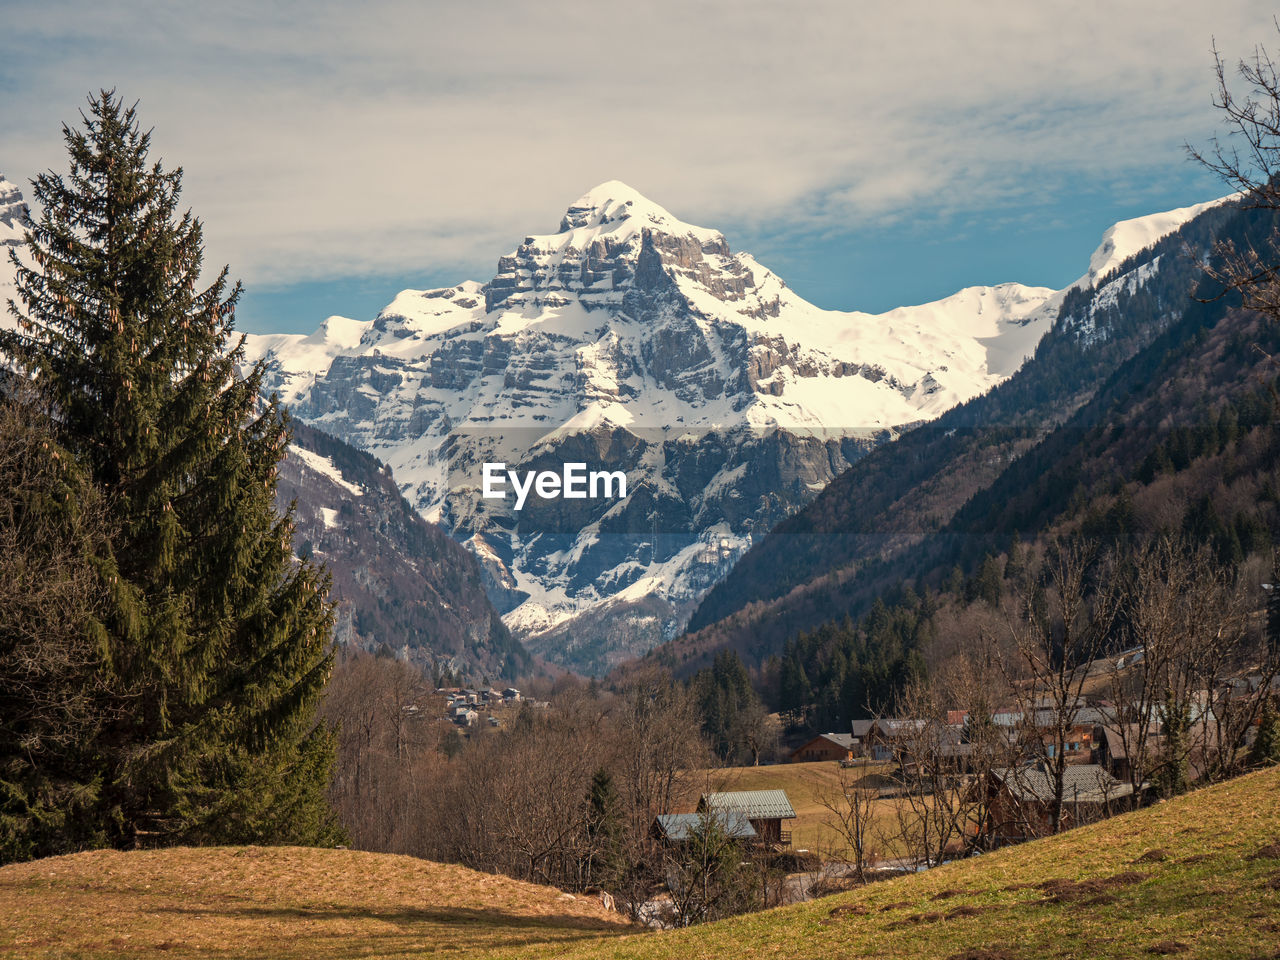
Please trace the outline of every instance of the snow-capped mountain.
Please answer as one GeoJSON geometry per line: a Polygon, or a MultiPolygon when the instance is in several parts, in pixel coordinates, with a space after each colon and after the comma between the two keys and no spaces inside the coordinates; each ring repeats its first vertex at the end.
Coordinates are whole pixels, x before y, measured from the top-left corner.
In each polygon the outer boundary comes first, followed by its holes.
{"type": "MultiPolygon", "coordinates": [[[[877,315],[823,310],[806,302],[748,254],[732,252],[719,232],[685,223],[625,185],[611,180],[572,203],[555,233],[525,237],[488,282],[427,291],[404,290],[371,322],[330,317],[315,334],[250,337],[250,356],[268,361],[270,383],[300,416],[386,460],[403,492],[424,516],[441,522],[481,558],[505,621],[530,648],[551,659],[596,671],[675,634],[696,602],[758,535],[803,504],[852,461],[910,424],[931,418],[998,383],[1017,369],[1055,317],[1065,292],[1013,284],[965,289],[943,300],[877,315]],[[504,462],[509,469],[559,470],[565,461],[626,473],[629,497],[601,500],[530,496],[524,509],[480,495],[485,462],[504,462]]],[[[1138,220],[1112,228],[1080,284],[1088,284],[1132,252],[1127,246],[1174,229],[1189,210],[1166,215],[1148,230],[1138,220]]]]}
{"type": "Polygon", "coordinates": [[[10,251],[20,246],[23,241],[23,222],[28,218],[28,208],[18,187],[0,174],[0,317],[8,318],[7,302],[16,296],[13,268],[9,260],[10,251]]]}
{"type": "Polygon", "coordinates": [[[613,180],[590,191],[570,207],[555,234],[527,237],[513,253],[499,259],[498,272],[488,283],[425,291],[405,290],[371,322],[332,317],[310,336],[282,335],[255,340],[255,350],[278,360],[278,381],[285,399],[299,400],[336,357],[381,355],[400,362],[431,356],[435,370],[454,361],[469,387],[461,392],[439,371],[416,396],[460,420],[543,423],[542,415],[561,422],[588,410],[625,425],[670,425],[682,416],[686,425],[722,427],[729,422],[765,426],[882,429],[930,417],[999,381],[1016,369],[1050,319],[1040,309],[1056,291],[1014,284],[968,288],[940,302],[873,315],[822,310],[803,300],[747,253],[732,254],[721,233],[682,222],[629,187],[613,180]],[[668,291],[687,315],[685,327],[655,329],[636,314],[637,293],[652,297],[668,291]],[[573,388],[569,394],[549,389],[556,376],[539,376],[518,358],[532,350],[546,361],[554,352],[559,379],[573,388]],[[700,365],[679,371],[662,371],[673,338],[685,347],[685,333],[700,365]],[[466,376],[495,359],[524,382],[517,384],[466,376]],[[515,361],[483,353],[489,338],[515,349],[515,361]]]}

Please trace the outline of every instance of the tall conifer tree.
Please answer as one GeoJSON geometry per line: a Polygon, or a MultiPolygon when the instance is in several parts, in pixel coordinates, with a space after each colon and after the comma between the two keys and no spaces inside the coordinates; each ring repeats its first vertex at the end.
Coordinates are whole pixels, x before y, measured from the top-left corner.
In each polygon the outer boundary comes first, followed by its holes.
{"type": "Polygon", "coordinates": [[[73,457],[52,442],[47,423],[27,390],[13,396],[7,383],[0,399],[0,864],[42,855],[73,852],[105,841],[99,803],[96,742],[108,708],[100,665],[103,636],[99,619],[103,583],[110,575],[101,497],[73,457]]]}
{"type": "Polygon", "coordinates": [[[71,167],[67,176],[49,172],[32,181],[40,215],[26,236],[31,268],[18,264],[18,332],[0,335],[0,350],[48,392],[60,442],[81,460],[106,495],[113,526],[114,581],[105,623],[109,640],[105,667],[124,703],[101,732],[102,800],[110,841],[118,845],[230,841],[323,842],[334,832],[324,793],[334,750],[328,734],[313,723],[314,707],[331,671],[332,610],[322,569],[292,558],[292,519],[275,512],[276,471],[289,439],[287,416],[277,403],[260,401],[262,368],[238,375],[244,349],[232,330],[239,283],[229,288],[225,267],[207,287],[200,286],[203,252],[201,223],[178,207],[182,173],[147,162],[150,136],[112,90],[91,98],[80,128],[63,127],[71,167]]]}

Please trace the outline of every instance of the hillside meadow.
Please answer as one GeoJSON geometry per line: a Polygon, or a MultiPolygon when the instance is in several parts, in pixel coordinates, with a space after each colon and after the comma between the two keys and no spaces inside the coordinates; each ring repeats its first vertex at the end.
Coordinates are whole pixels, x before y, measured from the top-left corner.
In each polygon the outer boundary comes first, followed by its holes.
{"type": "Polygon", "coordinates": [[[0,868],[0,956],[40,960],[134,956],[245,958],[400,958],[459,955],[536,960],[559,958],[801,960],[910,957],[914,960],[1020,960],[1178,956],[1208,960],[1253,960],[1280,957],[1280,768],[1273,768],[1079,830],[832,897],[680,931],[639,933],[592,900],[451,866],[386,855],[294,848],[222,848],[81,854],[0,868]]]}
{"type": "Polygon", "coordinates": [[[27,960],[66,958],[164,957],[271,958],[275,960],[336,960],[349,957],[506,956],[524,949],[545,948],[554,956],[579,939],[594,944],[627,928],[624,920],[595,901],[499,876],[403,856],[295,847],[226,847],[125,852],[96,851],[0,868],[0,957],[27,960]]]}

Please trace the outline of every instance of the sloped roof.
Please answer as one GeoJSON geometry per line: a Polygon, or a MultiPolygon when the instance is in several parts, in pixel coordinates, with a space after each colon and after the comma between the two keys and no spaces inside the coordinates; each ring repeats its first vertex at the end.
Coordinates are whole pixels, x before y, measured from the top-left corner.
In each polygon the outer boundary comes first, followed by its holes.
{"type": "Polygon", "coordinates": [[[928,721],[921,719],[886,718],[878,720],[875,725],[885,736],[892,738],[912,735],[921,731],[928,725],[928,721]]]}
{"type": "Polygon", "coordinates": [[[656,817],[656,823],[663,836],[672,841],[683,841],[688,839],[692,833],[703,829],[704,817],[711,816],[720,824],[726,835],[736,839],[748,839],[755,838],[757,834],[747,817],[735,810],[726,810],[710,814],[703,813],[663,814],[656,817]]]}
{"type": "Polygon", "coordinates": [[[751,819],[793,819],[797,816],[784,790],[759,790],[755,791],[722,792],[702,794],[698,810],[729,811],[736,811],[751,819]]]}
{"type": "MultiPolygon", "coordinates": [[[[1124,797],[1132,793],[1132,786],[1116,779],[1100,766],[1095,764],[1069,765],[1065,768],[1063,802],[1068,804],[1080,802],[1099,803],[1124,797]]],[[[1026,801],[1051,802],[1054,792],[1052,778],[1040,765],[992,770],[992,774],[1005,783],[1015,798],[1026,801]]]]}
{"type": "MultiPolygon", "coordinates": [[[[1129,723],[1122,726],[1109,725],[1102,727],[1103,737],[1107,750],[1113,759],[1128,759],[1128,744],[1137,747],[1141,731],[1137,723],[1129,723]]],[[[1163,742],[1162,724],[1158,721],[1148,724],[1145,743],[1146,749],[1155,753],[1163,742]]]]}
{"type": "Polygon", "coordinates": [[[852,734],[832,733],[818,734],[795,749],[792,754],[796,754],[818,741],[825,740],[843,749],[850,750],[859,741],[852,734]]]}

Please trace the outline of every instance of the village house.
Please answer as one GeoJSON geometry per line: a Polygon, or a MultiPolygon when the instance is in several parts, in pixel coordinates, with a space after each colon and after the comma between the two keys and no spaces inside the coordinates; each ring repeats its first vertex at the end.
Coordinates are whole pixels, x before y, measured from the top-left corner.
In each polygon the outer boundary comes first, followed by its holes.
{"type": "Polygon", "coordinates": [[[1131,781],[1133,772],[1133,755],[1141,751],[1145,759],[1144,765],[1149,772],[1165,749],[1161,723],[1157,721],[1148,724],[1144,737],[1138,723],[1101,725],[1095,733],[1097,762],[1113,776],[1120,780],[1131,781]]]}
{"type": "Polygon", "coordinates": [[[809,762],[820,761],[851,762],[855,757],[855,751],[861,744],[852,734],[827,733],[816,736],[792,751],[789,757],[790,762],[809,762]]]}
{"type": "Polygon", "coordinates": [[[910,737],[899,740],[895,746],[894,756],[902,776],[911,779],[941,775],[945,777],[954,777],[970,773],[977,752],[974,744],[965,741],[963,727],[933,724],[920,729],[910,737]]]}
{"type": "MultiPolygon", "coordinates": [[[[1067,732],[1064,745],[1064,755],[1068,764],[1092,764],[1095,759],[1095,729],[1093,725],[1073,724],[1067,732]]],[[[1042,755],[1051,758],[1055,757],[1057,750],[1056,733],[1042,729],[1040,731],[1042,755]]]]}
{"type": "MultiPolygon", "coordinates": [[[[1053,822],[1054,780],[1043,765],[1031,764],[1023,766],[991,770],[983,783],[975,784],[974,788],[987,790],[987,808],[984,820],[976,829],[980,834],[999,843],[1017,842],[1051,834],[1053,822]]],[[[1074,765],[1065,767],[1060,826],[1065,829],[1102,819],[1116,812],[1118,803],[1132,794],[1132,787],[1114,778],[1099,765],[1074,765]]]]}
{"type": "Polygon", "coordinates": [[[861,743],[863,755],[869,755],[875,762],[885,762],[895,759],[903,747],[924,728],[926,721],[921,720],[894,719],[861,720],[852,721],[851,735],[861,743]]]}
{"type": "Polygon", "coordinates": [[[710,812],[719,815],[736,814],[746,818],[763,844],[789,846],[791,842],[791,831],[782,829],[782,821],[796,819],[796,815],[785,790],[767,790],[707,793],[702,795],[697,809],[699,813],[710,812]]]}

